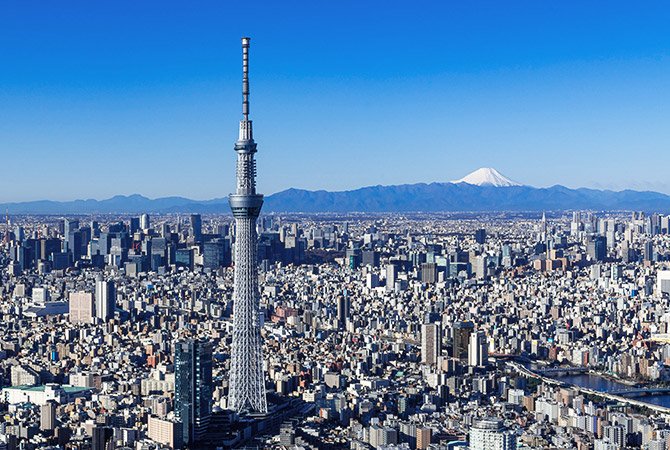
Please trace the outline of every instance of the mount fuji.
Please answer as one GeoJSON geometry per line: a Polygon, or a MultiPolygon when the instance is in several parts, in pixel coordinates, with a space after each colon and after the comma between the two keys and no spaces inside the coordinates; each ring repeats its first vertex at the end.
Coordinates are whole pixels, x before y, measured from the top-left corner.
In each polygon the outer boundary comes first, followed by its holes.
{"type": "Polygon", "coordinates": [[[465,183],[478,186],[509,187],[510,186],[521,186],[521,183],[516,182],[504,176],[494,168],[480,168],[460,179],[452,182],[453,183],[465,183]]]}

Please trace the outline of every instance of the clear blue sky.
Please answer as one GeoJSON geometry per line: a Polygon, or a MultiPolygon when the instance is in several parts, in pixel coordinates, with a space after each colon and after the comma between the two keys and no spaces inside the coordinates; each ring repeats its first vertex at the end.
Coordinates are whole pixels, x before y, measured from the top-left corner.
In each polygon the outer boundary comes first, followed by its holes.
{"type": "Polygon", "coordinates": [[[454,180],[481,166],[493,166],[510,178],[529,184],[670,190],[670,3],[666,1],[348,1],[110,1],[106,2],[9,0],[0,6],[0,201],[43,199],[105,198],[117,194],[140,193],[149,197],[180,195],[198,199],[226,196],[234,187],[234,145],[240,114],[240,36],[251,35],[251,112],[258,144],[259,190],[267,194],[290,187],[338,190],[370,185],[454,180]]]}

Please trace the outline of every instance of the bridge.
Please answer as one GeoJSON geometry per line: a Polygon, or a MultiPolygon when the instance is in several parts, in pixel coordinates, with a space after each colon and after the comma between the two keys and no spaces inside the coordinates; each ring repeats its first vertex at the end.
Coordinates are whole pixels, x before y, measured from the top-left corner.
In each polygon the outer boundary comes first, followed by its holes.
{"type": "MultiPolygon", "coordinates": [[[[575,385],[570,385],[532,371],[522,365],[515,362],[507,362],[507,366],[521,374],[529,377],[539,379],[548,384],[556,386],[569,386],[579,392],[590,395],[598,396],[606,399],[652,410],[670,416],[670,408],[641,401],[630,398],[625,395],[618,395],[608,392],[604,392],[582,387],[575,385]]],[[[634,388],[624,390],[633,391],[640,389],[634,388]]],[[[644,391],[651,391],[654,389],[647,389],[644,391]]]]}
{"type": "Polygon", "coordinates": [[[635,397],[666,394],[670,393],[670,387],[643,388],[639,388],[631,387],[632,388],[627,388],[608,391],[609,394],[617,395],[620,396],[635,397]]]}
{"type": "Polygon", "coordinates": [[[551,376],[564,375],[589,373],[590,368],[581,366],[567,366],[565,367],[557,367],[535,370],[533,371],[536,373],[545,376],[551,376]]]}

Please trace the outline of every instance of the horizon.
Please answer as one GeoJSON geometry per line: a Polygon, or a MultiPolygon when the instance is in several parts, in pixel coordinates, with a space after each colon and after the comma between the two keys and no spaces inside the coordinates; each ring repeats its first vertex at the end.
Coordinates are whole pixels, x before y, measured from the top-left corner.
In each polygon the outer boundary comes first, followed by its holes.
{"type": "MultiPolygon", "coordinates": [[[[657,193],[670,196],[670,194],[651,190],[639,190],[627,188],[623,189],[604,189],[584,187],[571,187],[560,184],[556,184],[549,186],[535,186],[511,180],[494,168],[488,167],[481,167],[469,173],[460,179],[447,181],[437,181],[395,184],[384,184],[368,185],[342,190],[307,189],[292,187],[275,192],[265,194],[265,198],[288,191],[294,190],[318,193],[318,192],[339,193],[351,192],[370,188],[381,187],[407,186],[420,185],[445,184],[467,184],[480,187],[493,188],[523,187],[541,190],[562,187],[573,190],[586,189],[607,192],[618,193],[628,191],[643,193],[648,192],[653,193],[657,193]],[[503,186],[477,185],[463,180],[483,170],[492,170],[503,177],[507,181],[516,183],[510,186],[503,186]]],[[[174,198],[189,200],[195,202],[211,202],[218,200],[228,205],[228,196],[224,195],[220,197],[204,198],[194,198],[183,195],[171,195],[152,197],[138,192],[126,194],[116,194],[108,197],[88,198],[83,197],[61,200],[55,200],[47,198],[43,198],[23,201],[10,201],[0,202],[0,205],[17,205],[41,202],[69,203],[76,202],[102,202],[118,198],[122,198],[126,199],[135,197],[139,197],[150,201],[174,198]]]]}
{"type": "Polygon", "coordinates": [[[670,143],[668,120],[670,48],[664,39],[668,5],[658,1],[639,6],[615,1],[605,8],[573,1],[549,6],[520,1],[504,5],[481,1],[464,5],[422,3],[417,7],[346,2],[335,7],[299,2],[288,5],[223,5],[207,1],[194,8],[169,3],[163,8],[121,1],[112,5],[10,5],[0,19],[0,50],[11,63],[0,75],[0,144],[5,165],[19,170],[6,170],[0,181],[0,203],[47,200],[102,199],[138,193],[149,198],[177,196],[194,199],[223,198],[234,189],[235,159],[233,147],[241,114],[240,36],[251,36],[251,118],[255,123],[259,192],[268,195],[291,188],[342,192],[366,187],[454,181],[479,167],[494,167],[511,179],[530,186],[649,191],[670,194],[665,168],[670,143]],[[229,17],[255,17],[252,24],[230,21],[229,17]],[[640,153],[649,164],[639,167],[640,153]]]}

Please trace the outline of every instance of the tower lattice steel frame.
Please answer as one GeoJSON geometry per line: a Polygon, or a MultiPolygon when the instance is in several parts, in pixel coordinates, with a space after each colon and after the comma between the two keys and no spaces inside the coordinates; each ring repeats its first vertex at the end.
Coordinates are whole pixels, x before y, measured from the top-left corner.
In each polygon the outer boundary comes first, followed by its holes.
{"type": "Polygon", "coordinates": [[[235,145],[237,156],[237,184],[236,193],[229,196],[229,200],[236,224],[234,287],[233,333],[229,393],[229,408],[238,412],[267,413],[267,405],[262,351],[258,281],[256,220],[259,215],[263,202],[263,196],[256,193],[255,179],[256,175],[256,164],[254,156],[257,150],[252,131],[252,123],[249,119],[249,102],[248,59],[250,39],[245,37],[242,41],[243,57],[243,119],[240,123],[239,138],[235,145]]]}

